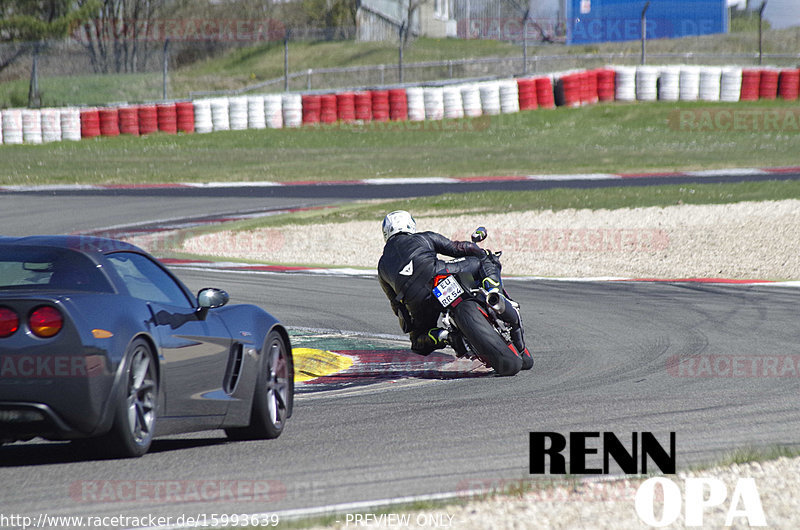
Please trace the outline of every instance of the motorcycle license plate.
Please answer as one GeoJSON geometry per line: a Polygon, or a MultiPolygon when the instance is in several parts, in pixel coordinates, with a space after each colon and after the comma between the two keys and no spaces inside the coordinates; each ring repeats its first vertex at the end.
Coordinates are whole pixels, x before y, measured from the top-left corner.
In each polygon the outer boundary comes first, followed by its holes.
{"type": "Polygon", "coordinates": [[[443,307],[447,307],[460,296],[464,294],[464,291],[454,276],[449,276],[441,281],[433,290],[434,295],[443,307]]]}

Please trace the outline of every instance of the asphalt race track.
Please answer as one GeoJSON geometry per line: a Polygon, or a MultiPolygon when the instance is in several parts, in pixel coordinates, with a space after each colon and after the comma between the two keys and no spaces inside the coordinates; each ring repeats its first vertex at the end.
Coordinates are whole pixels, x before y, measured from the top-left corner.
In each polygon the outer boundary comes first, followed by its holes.
{"type": "MultiPolygon", "coordinates": [[[[429,494],[461,492],[488,484],[529,478],[528,432],[612,431],[625,440],[633,431],[653,431],[661,441],[676,431],[678,467],[712,461],[734,448],[775,445],[800,446],[800,377],[784,369],[788,360],[798,369],[800,326],[797,316],[800,291],[790,287],[620,282],[594,283],[508,280],[506,288],[522,304],[527,336],[537,362],[533,371],[510,378],[451,374],[446,377],[400,377],[329,391],[307,391],[297,397],[294,416],[279,440],[260,442],[228,442],[221,430],[156,440],[150,454],[136,460],[99,460],[75,451],[70,445],[37,441],[0,448],[0,513],[38,515],[172,515],[224,514],[272,512],[429,494]],[[718,363],[709,371],[676,368],[676,362],[696,355],[730,362],[739,357],[747,366],[734,377],[718,363]],[[783,374],[751,369],[767,358],[780,360],[783,374]]],[[[212,285],[228,289],[234,301],[260,304],[290,326],[359,332],[355,340],[397,336],[398,327],[374,278],[177,270],[178,275],[193,289],[212,285]]],[[[235,209],[221,200],[120,198],[10,196],[0,196],[0,220],[5,234],[83,230],[156,219],[278,206],[261,199],[235,199],[235,209]]]]}

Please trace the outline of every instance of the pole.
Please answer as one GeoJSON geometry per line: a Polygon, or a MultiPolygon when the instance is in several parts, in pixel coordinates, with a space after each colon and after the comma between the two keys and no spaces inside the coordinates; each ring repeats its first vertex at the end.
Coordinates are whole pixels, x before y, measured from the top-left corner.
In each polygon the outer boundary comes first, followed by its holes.
{"type": "Polygon", "coordinates": [[[647,1],[644,6],[641,15],[641,64],[644,65],[646,64],[646,13],[650,5],[650,1],[647,1]]]}
{"type": "Polygon", "coordinates": [[[289,92],[289,41],[290,31],[286,31],[284,38],[284,92],[289,92]]]}
{"type": "Polygon", "coordinates": [[[39,108],[41,105],[39,93],[38,74],[38,59],[41,42],[36,42],[33,53],[31,75],[29,87],[28,104],[28,108],[39,108]]]}
{"type": "Polygon", "coordinates": [[[164,43],[163,50],[163,58],[162,85],[162,99],[165,100],[167,99],[167,88],[168,66],[168,48],[170,40],[171,39],[167,38],[164,43]]]}
{"type": "Polygon", "coordinates": [[[403,83],[404,79],[403,66],[403,50],[404,46],[403,35],[406,25],[406,21],[403,21],[400,26],[399,31],[398,61],[398,71],[399,83],[403,83]]]}
{"type": "Polygon", "coordinates": [[[763,17],[763,13],[767,4],[767,0],[764,0],[761,5],[759,9],[759,29],[758,33],[759,39],[759,65],[762,65],[763,59],[763,40],[762,35],[763,17]]]}

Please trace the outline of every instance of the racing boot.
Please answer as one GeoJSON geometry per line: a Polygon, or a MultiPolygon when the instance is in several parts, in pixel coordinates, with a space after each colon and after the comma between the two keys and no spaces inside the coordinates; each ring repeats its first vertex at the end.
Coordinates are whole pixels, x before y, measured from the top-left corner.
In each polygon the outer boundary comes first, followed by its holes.
{"type": "Polygon", "coordinates": [[[449,333],[445,328],[433,328],[428,332],[428,336],[434,344],[434,349],[440,349],[445,347],[449,344],[448,339],[449,333]]]}

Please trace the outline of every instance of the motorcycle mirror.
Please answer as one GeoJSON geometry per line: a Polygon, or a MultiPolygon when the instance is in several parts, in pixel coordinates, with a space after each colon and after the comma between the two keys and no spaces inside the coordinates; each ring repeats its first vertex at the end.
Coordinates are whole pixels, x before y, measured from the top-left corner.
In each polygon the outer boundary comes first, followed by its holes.
{"type": "Polygon", "coordinates": [[[471,239],[473,243],[478,243],[486,239],[488,234],[486,228],[481,226],[476,229],[471,235],[471,239]]]}

